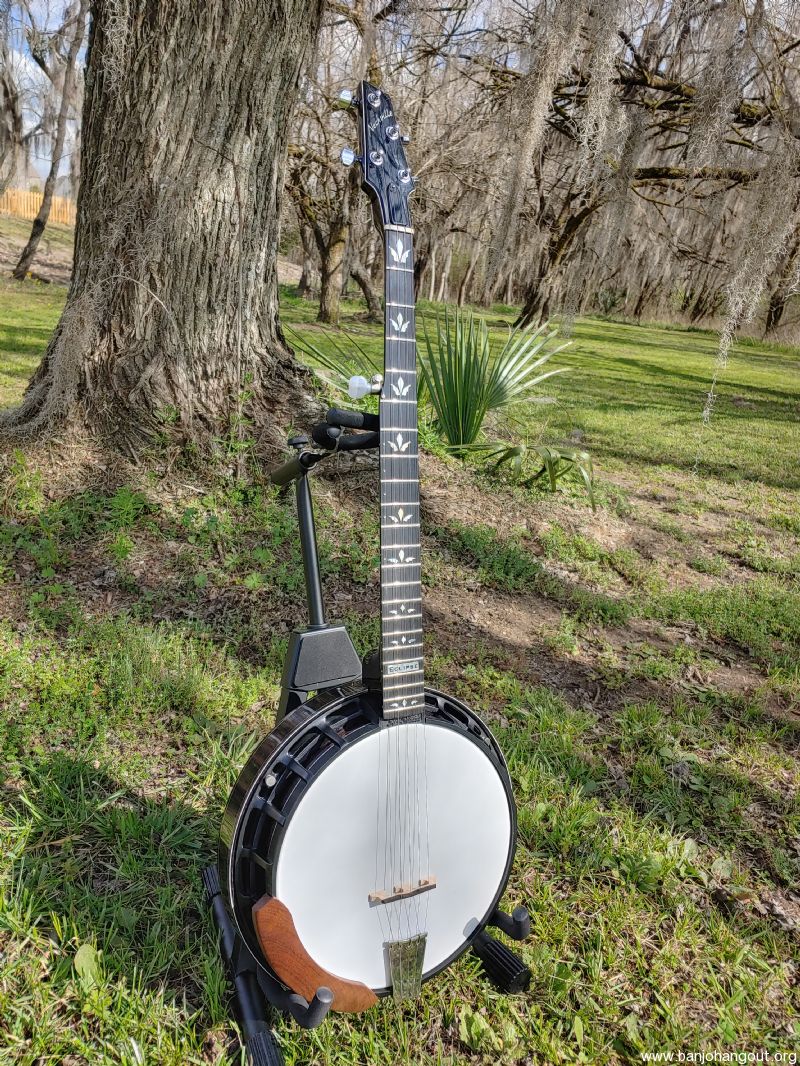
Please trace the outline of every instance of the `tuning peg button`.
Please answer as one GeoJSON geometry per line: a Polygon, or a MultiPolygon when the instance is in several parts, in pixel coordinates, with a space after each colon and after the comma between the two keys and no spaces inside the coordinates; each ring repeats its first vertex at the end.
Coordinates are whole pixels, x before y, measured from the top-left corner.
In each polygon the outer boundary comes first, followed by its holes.
{"type": "Polygon", "coordinates": [[[365,377],[360,375],[354,376],[349,379],[348,386],[348,395],[353,399],[360,399],[370,394],[380,394],[383,383],[383,376],[375,373],[369,382],[365,377]]]}
{"type": "Polygon", "coordinates": [[[344,147],[340,153],[340,162],[345,166],[351,166],[354,162],[359,161],[359,159],[354,150],[348,147],[344,147]]]}
{"type": "Polygon", "coordinates": [[[352,91],[348,89],[343,89],[338,94],[334,106],[337,109],[346,110],[353,106],[354,100],[354,95],[352,91]]]}

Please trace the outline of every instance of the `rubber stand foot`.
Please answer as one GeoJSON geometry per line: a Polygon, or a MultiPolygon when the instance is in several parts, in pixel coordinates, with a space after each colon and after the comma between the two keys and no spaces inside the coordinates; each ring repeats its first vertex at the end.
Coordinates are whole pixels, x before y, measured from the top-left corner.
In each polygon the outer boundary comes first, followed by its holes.
{"type": "Polygon", "coordinates": [[[272,1033],[268,1030],[258,1033],[245,1042],[245,1046],[250,1066],[284,1066],[284,1059],[281,1051],[272,1033]]]}
{"type": "Polygon", "coordinates": [[[505,945],[485,932],[481,932],[473,943],[473,949],[481,960],[487,977],[501,991],[514,994],[525,991],[530,984],[531,974],[524,961],[505,945]]]}

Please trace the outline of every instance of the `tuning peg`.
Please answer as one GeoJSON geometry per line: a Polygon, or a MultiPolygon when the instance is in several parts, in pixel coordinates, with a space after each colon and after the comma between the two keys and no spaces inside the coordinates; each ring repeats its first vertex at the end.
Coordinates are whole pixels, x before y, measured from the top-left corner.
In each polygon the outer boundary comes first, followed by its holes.
{"type": "Polygon", "coordinates": [[[340,162],[345,166],[350,167],[354,162],[361,161],[354,151],[354,150],[348,147],[344,147],[340,153],[340,162]]]}
{"type": "Polygon", "coordinates": [[[401,140],[403,144],[408,144],[412,141],[410,135],[401,135],[401,140]]]}
{"type": "Polygon", "coordinates": [[[334,106],[335,109],[339,109],[346,110],[353,106],[354,100],[354,95],[352,91],[348,89],[343,89],[338,94],[334,106]]]}
{"type": "Polygon", "coordinates": [[[365,377],[358,375],[350,378],[348,384],[348,395],[353,399],[360,399],[369,394],[380,394],[383,384],[383,376],[379,374],[375,374],[368,382],[365,377]]]}

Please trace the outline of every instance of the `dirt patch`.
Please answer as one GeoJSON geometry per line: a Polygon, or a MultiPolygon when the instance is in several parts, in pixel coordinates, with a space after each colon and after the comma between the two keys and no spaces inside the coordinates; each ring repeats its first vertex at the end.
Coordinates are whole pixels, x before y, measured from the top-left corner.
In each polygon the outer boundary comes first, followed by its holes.
{"type": "MultiPolygon", "coordinates": [[[[65,286],[69,283],[72,269],[72,251],[61,243],[50,239],[45,231],[40,243],[31,271],[32,275],[39,281],[65,286]]],[[[14,233],[8,233],[8,227],[4,228],[2,224],[5,220],[0,216],[0,273],[7,274],[13,270],[25,245],[27,237],[16,231],[22,228],[15,219],[14,233]]]]}

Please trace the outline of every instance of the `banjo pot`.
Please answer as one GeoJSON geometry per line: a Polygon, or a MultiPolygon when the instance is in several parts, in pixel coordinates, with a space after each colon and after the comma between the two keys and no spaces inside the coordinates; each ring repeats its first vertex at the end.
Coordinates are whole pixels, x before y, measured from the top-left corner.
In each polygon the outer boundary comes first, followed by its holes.
{"type": "Polygon", "coordinates": [[[223,819],[220,860],[223,888],[242,938],[264,972],[310,1004],[321,990],[327,1007],[342,1011],[364,1010],[390,991],[399,1000],[418,995],[421,983],[451,963],[473,943],[478,951],[491,951],[483,928],[494,914],[507,882],[515,849],[516,820],[510,780],[502,754],[487,728],[463,702],[425,686],[422,638],[421,566],[413,238],[408,201],[414,186],[391,102],[382,89],[363,81],[357,102],[362,178],[384,240],[385,332],[384,376],[351,380],[351,396],[380,391],[379,442],[380,457],[381,617],[380,671],[372,683],[335,684],[289,712],[254,752],[234,788],[223,819]]]}
{"type": "Polygon", "coordinates": [[[425,719],[382,725],[379,694],[355,684],[323,694],[292,711],[253,753],[234,788],[223,819],[220,869],[238,928],[257,959],[264,953],[253,918],[253,906],[266,895],[280,900],[291,913],[301,944],[323,970],[384,995],[393,990],[386,944],[394,933],[407,940],[422,926],[427,934],[421,978],[425,981],[464,953],[496,907],[508,878],[515,847],[515,814],[510,781],[501,753],[489,731],[463,703],[431,689],[425,689],[425,719]],[[387,848],[386,834],[401,834],[416,805],[391,803],[391,784],[381,778],[388,763],[402,780],[416,778],[417,796],[427,808],[420,849],[409,847],[404,857],[387,848]],[[435,877],[435,888],[385,904],[368,899],[373,890],[418,881],[435,877]],[[389,819],[383,818],[387,796],[390,801],[389,819]]]}

